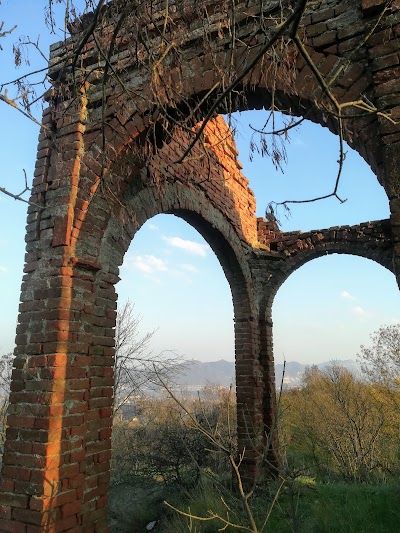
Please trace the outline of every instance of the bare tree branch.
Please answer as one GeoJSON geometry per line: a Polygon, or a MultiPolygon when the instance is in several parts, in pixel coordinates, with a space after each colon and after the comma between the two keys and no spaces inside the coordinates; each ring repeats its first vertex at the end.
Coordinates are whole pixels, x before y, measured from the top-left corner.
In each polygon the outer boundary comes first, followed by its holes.
{"type": "Polygon", "coordinates": [[[275,28],[275,32],[261,48],[252,61],[247,66],[240,75],[236,77],[217,99],[213,104],[203,120],[201,125],[195,137],[183,154],[175,163],[182,163],[190,152],[203,132],[208,122],[225,99],[242,81],[253,69],[257,65],[260,60],[279,38],[293,26],[296,31],[306,6],[308,0],[300,0],[293,14],[285,21],[275,28]]]}

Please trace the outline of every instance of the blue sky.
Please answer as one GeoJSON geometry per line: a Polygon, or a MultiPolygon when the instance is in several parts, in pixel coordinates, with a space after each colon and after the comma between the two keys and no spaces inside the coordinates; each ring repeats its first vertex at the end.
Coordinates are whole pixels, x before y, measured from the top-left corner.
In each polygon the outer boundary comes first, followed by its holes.
{"type": "MultiPolygon", "coordinates": [[[[128,298],[135,302],[136,312],[142,316],[142,332],[157,329],[153,339],[153,352],[172,348],[186,357],[206,360],[234,358],[233,333],[233,312],[229,287],[216,257],[199,234],[186,223],[171,215],[159,215],[146,223],[135,237],[126,256],[121,272],[122,279],[117,288],[121,303],[128,298]]],[[[381,266],[362,258],[335,255],[312,261],[293,274],[278,292],[273,309],[276,360],[295,360],[308,363],[336,359],[355,358],[359,345],[368,343],[369,335],[381,325],[400,321],[400,295],[393,275],[381,266]]],[[[265,121],[265,112],[246,112],[237,117],[237,142],[244,171],[256,195],[258,216],[262,216],[269,201],[305,198],[331,192],[336,175],[338,154],[336,138],[327,130],[308,122],[290,135],[291,141],[287,146],[288,162],[284,174],[277,172],[269,160],[255,155],[251,163],[249,159],[250,123],[257,128],[265,121]]],[[[281,216],[283,230],[320,228],[343,224],[351,224],[388,217],[388,203],[383,190],[366,164],[357,154],[350,150],[347,154],[340,192],[348,201],[341,206],[335,199],[293,207],[291,219],[281,216]]],[[[26,206],[0,194],[0,354],[12,350],[23,264],[26,206]]],[[[0,186],[17,193],[23,186],[23,168],[31,179],[34,169],[38,128],[5,104],[0,103],[0,144],[2,167],[0,174],[0,186]]],[[[29,34],[32,38],[40,33],[43,49],[59,37],[49,35],[43,23],[40,7],[46,5],[46,1],[5,0],[0,7],[0,20],[19,25],[9,44],[21,34],[29,34]]],[[[1,80],[15,77],[9,46],[0,52],[2,68],[1,80]]],[[[32,56],[31,68],[42,65],[32,56]]]]}

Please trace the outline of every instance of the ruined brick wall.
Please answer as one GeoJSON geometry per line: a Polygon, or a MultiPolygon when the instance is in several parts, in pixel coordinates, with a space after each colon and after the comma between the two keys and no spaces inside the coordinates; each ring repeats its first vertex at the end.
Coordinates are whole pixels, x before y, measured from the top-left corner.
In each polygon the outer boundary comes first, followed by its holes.
{"type": "MultiPolygon", "coordinates": [[[[176,141],[164,147],[145,168],[139,170],[124,151],[115,162],[115,181],[119,202],[111,195],[96,194],[88,203],[87,196],[96,182],[90,178],[98,167],[87,149],[80,153],[79,133],[68,130],[60,137],[64,150],[40,150],[36,172],[46,176],[48,210],[28,215],[27,240],[27,260],[22,288],[15,363],[6,449],[3,460],[3,518],[11,521],[0,525],[13,531],[30,524],[44,527],[54,522],[65,531],[78,526],[89,532],[92,523],[106,527],[105,508],[108,487],[112,416],[114,332],[117,298],[114,287],[118,280],[119,267],[134,235],[143,223],[159,213],[171,212],[187,220],[201,231],[218,256],[231,285],[237,320],[238,358],[243,351],[242,363],[253,366],[255,351],[249,352],[249,330],[247,322],[252,313],[247,288],[251,273],[242,258],[251,241],[256,241],[255,200],[237,161],[235,145],[223,119],[218,118],[208,126],[208,136],[225,139],[217,153],[210,152],[205,165],[202,150],[195,148],[191,161],[174,170],[176,151],[186,144],[185,134],[177,130],[176,141]],[[67,175],[79,166],[78,187],[69,190],[67,180],[63,185],[58,178],[70,164],[67,175]],[[73,225],[65,224],[73,211],[73,225]],[[73,159],[69,148],[77,145],[73,159]],[[65,204],[70,213],[60,215],[65,204]]],[[[36,191],[43,190],[43,181],[36,185],[36,191]]]]}
{"type": "Polygon", "coordinates": [[[291,263],[301,265],[305,258],[314,257],[331,253],[341,253],[357,255],[371,259],[394,272],[393,257],[393,246],[390,220],[366,222],[353,226],[337,226],[325,229],[308,231],[310,232],[294,231],[290,232],[272,231],[264,218],[258,218],[258,236],[259,242],[267,252],[276,252],[277,258],[283,259],[286,264],[291,263]]]}
{"type": "Polygon", "coordinates": [[[265,295],[268,301],[267,307],[269,315],[274,297],[277,291],[292,273],[306,263],[316,258],[331,254],[346,254],[360,256],[374,261],[394,273],[393,251],[394,247],[390,220],[367,222],[352,226],[339,226],[306,232],[299,231],[271,233],[264,219],[258,219],[259,233],[263,247],[256,254],[256,267],[258,280],[269,285],[269,290],[259,288],[259,292],[265,295]]]}
{"type": "MultiPolygon", "coordinates": [[[[58,531],[107,532],[106,509],[108,489],[112,415],[114,334],[119,268],[129,244],[140,226],[157,213],[173,213],[187,220],[202,233],[216,253],[230,284],[234,304],[239,446],[246,451],[243,463],[245,481],[256,478],[265,442],[265,431],[274,425],[275,390],[273,364],[271,306],[278,286],[301,264],[324,253],[352,253],[372,258],[400,276],[400,198],[399,161],[400,126],[377,112],[346,119],[344,134],[349,143],[368,161],[387,191],[391,208],[391,220],[347,228],[285,234],[255,218],[255,199],[242,172],[233,138],[220,117],[210,122],[204,139],[183,163],[176,163],[190,142],[190,132],[177,125],[170,136],[145,136],[155,121],[151,78],[136,60],[137,44],[134,35],[123,34],[112,62],[124,83],[137,90],[137,98],[127,100],[114,76],[107,89],[103,132],[102,85],[95,73],[86,76],[77,99],[68,90],[68,79],[59,78],[63,92],[49,95],[50,107],[44,112],[43,125],[51,127],[40,134],[31,205],[28,209],[26,262],[24,270],[7,434],[0,490],[0,530],[20,532],[58,531]]],[[[332,93],[342,102],[364,98],[394,118],[399,116],[399,2],[394,0],[389,9],[382,13],[383,2],[324,0],[305,14],[304,31],[307,50],[324,76],[336,75],[332,93]]],[[[261,3],[254,0],[237,3],[238,38],[252,46],[230,53],[228,35],[218,35],[224,15],[215,1],[185,2],[169,2],[173,25],[183,45],[178,65],[171,61],[164,69],[165,99],[180,107],[180,100],[200,102],[219,80],[221,72],[232,59],[243,69],[255,57],[263,37],[253,25],[261,3]],[[205,26],[215,45],[212,58],[201,45],[199,37],[205,26]]],[[[249,74],[240,88],[246,97],[235,102],[236,109],[269,107],[272,87],[282,109],[291,110],[334,130],[333,121],[313,105],[321,90],[308,67],[294,55],[293,85],[287,84],[287,72],[279,66],[275,71],[266,56],[249,74]]],[[[50,75],[57,80],[62,60],[81,34],[77,34],[70,42],[53,45],[50,75]]],[[[98,58],[92,39],[84,47],[79,66],[91,68],[98,58]]],[[[150,47],[159,48],[159,35],[155,26],[147,27],[150,47]]],[[[113,34],[112,24],[103,27],[102,39],[113,34]]],[[[156,2],[162,25],[164,2],[156,2]]]]}

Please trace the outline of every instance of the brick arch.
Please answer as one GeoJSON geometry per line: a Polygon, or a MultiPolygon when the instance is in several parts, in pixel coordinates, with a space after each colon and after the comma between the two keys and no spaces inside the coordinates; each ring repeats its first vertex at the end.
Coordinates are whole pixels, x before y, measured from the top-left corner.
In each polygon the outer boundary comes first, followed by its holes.
{"type": "MultiPolygon", "coordinates": [[[[254,214],[254,195],[248,188],[248,180],[242,175],[233,155],[237,154],[229,144],[228,129],[221,117],[211,122],[207,134],[211,136],[223,134],[226,142],[223,153],[217,151],[211,180],[203,180],[200,174],[201,187],[197,188],[188,180],[172,178],[173,165],[156,177],[162,184],[154,186],[154,175],[149,169],[174,156],[167,145],[143,168],[142,185],[138,188],[129,175],[119,190],[118,197],[111,198],[106,211],[103,195],[96,195],[85,212],[75,250],[80,260],[77,266],[94,265],[101,293],[106,290],[110,297],[101,302],[107,316],[113,317],[115,313],[114,287],[124,255],[137,232],[143,224],[158,214],[172,214],[183,219],[201,234],[215,253],[225,274],[231,290],[234,314],[236,386],[236,397],[238,416],[238,442],[240,450],[248,450],[242,462],[243,468],[243,480],[251,483],[265,444],[264,426],[257,414],[262,409],[260,393],[264,386],[259,358],[259,336],[255,325],[258,315],[257,300],[252,297],[252,275],[246,257],[250,249],[246,239],[254,238],[256,225],[254,214]],[[231,209],[238,200],[235,195],[250,209],[231,209]],[[236,183],[226,185],[226,168],[230,169],[230,179],[236,183]],[[258,436],[256,440],[249,432],[249,426],[258,436]],[[102,238],[98,234],[94,228],[101,228],[102,238]],[[86,257],[89,249],[92,257],[86,257]],[[222,158],[225,164],[218,163],[222,158]]],[[[130,146],[127,151],[123,150],[114,163],[115,173],[128,172],[135,164],[129,165],[130,146]]]]}
{"type": "MultiPolygon", "coordinates": [[[[231,112],[242,112],[252,110],[271,109],[272,102],[284,114],[306,119],[330,130],[333,134],[337,135],[338,131],[334,121],[330,118],[329,113],[325,113],[315,106],[314,101],[321,97],[321,88],[302,60],[298,59],[294,72],[295,82],[293,87],[285,87],[285,74],[278,70],[276,78],[264,79],[262,69],[269,70],[272,64],[265,64],[258,66],[237,90],[241,92],[242,96],[231,102],[231,112]]],[[[353,63],[347,61],[345,56],[327,52],[321,53],[308,46],[308,51],[312,60],[324,76],[328,77],[342,66],[342,72],[339,82],[339,86],[334,88],[332,92],[339,102],[350,102],[360,99],[361,95],[366,96],[368,100],[373,101],[374,79],[370,70],[366,54],[353,63]]],[[[382,185],[384,182],[384,174],[382,166],[382,147],[379,137],[379,121],[375,115],[365,117],[344,119],[343,138],[368,164],[382,185]]],[[[201,101],[218,80],[218,74],[214,73],[213,77],[207,78],[207,86],[203,80],[200,92],[183,94],[183,98],[189,98],[195,102],[201,101]]],[[[199,114],[197,118],[201,120],[208,110],[205,104],[202,108],[203,114],[199,114]]],[[[184,106],[184,99],[176,104],[184,106]]],[[[354,111],[346,113],[354,117],[354,111]]],[[[196,80],[192,81],[196,88],[196,80]]]]}
{"type": "Polygon", "coordinates": [[[353,226],[341,226],[307,232],[281,232],[275,223],[258,218],[258,238],[264,249],[259,251],[252,258],[253,266],[258,284],[257,293],[259,297],[260,312],[259,317],[260,345],[260,359],[263,372],[265,387],[263,414],[264,425],[269,428],[275,415],[273,406],[275,397],[272,306],[276,295],[280,287],[295,271],[308,262],[323,256],[333,254],[342,254],[353,255],[373,260],[394,273],[393,252],[393,243],[390,220],[385,220],[363,223],[353,226]]]}
{"type": "MultiPolygon", "coordinates": [[[[250,295],[251,272],[246,261],[243,261],[243,243],[238,235],[233,231],[230,223],[221,212],[209,203],[203,194],[182,185],[172,183],[164,186],[162,201],[154,188],[149,186],[134,195],[129,189],[118,201],[123,203],[126,209],[121,213],[120,203],[115,203],[109,213],[104,212],[100,216],[96,200],[91,204],[82,227],[82,237],[77,243],[76,252],[80,260],[77,265],[93,265],[93,269],[102,270],[105,274],[112,273],[117,276],[125,255],[136,234],[144,224],[159,214],[171,214],[183,219],[201,234],[215,254],[223,270],[231,289],[236,322],[252,322],[248,318],[256,313],[257,309],[250,295]],[[98,235],[92,233],[93,227],[102,227],[102,238],[98,240],[98,235]],[[95,256],[87,257],[85,252],[88,248],[95,256]],[[95,222],[93,216],[97,217],[95,222]]],[[[112,277],[112,283],[117,278],[112,277]]],[[[102,197],[100,203],[104,202],[102,197]]]]}
{"type": "Polygon", "coordinates": [[[384,254],[388,251],[384,249],[382,254],[380,249],[370,250],[363,246],[357,247],[350,247],[342,244],[332,243],[332,244],[320,249],[306,251],[300,255],[287,266],[282,283],[297,270],[307,263],[315,259],[329,255],[337,254],[340,255],[349,255],[356,256],[374,261],[394,274],[394,269],[393,265],[392,254],[384,254]]]}
{"type": "MultiPolygon", "coordinates": [[[[73,38],[52,46],[49,73],[56,90],[48,93],[50,107],[44,111],[38,151],[27,222],[26,253],[11,391],[7,434],[0,487],[0,531],[69,531],[91,533],[107,531],[106,511],[110,452],[113,344],[118,266],[135,229],[125,204],[129,197],[142,199],[134,208],[144,220],[157,211],[174,211],[206,234],[239,296],[236,320],[236,366],[241,397],[253,424],[239,425],[239,432],[250,434],[244,462],[246,480],[256,480],[267,428],[274,427],[275,392],[272,346],[272,324],[266,311],[277,284],[290,269],[318,253],[298,235],[288,247],[284,236],[269,228],[263,233],[255,217],[255,201],[237,158],[237,150],[228,129],[218,117],[210,122],[205,133],[206,154],[198,145],[183,164],[176,164],[190,140],[187,130],[175,126],[167,143],[159,126],[149,140],[146,134],[158,119],[148,70],[141,67],[135,54],[138,45],[132,32],[120,36],[118,53],[111,58],[113,69],[138,98],[127,100],[113,75],[104,90],[95,72],[89,73],[99,58],[93,38],[84,45],[75,79],[81,83],[78,98],[64,69],[66,55],[73,50],[90,22],[90,16],[73,38]],[[142,143],[151,155],[147,163],[127,148],[142,143]],[[296,245],[297,241],[307,244],[309,251],[296,245]],[[101,94],[107,97],[102,107],[101,94]]],[[[381,15],[387,0],[323,0],[305,13],[302,29],[308,52],[325,77],[341,68],[332,89],[339,102],[348,102],[364,94],[373,105],[391,115],[393,122],[378,114],[346,121],[345,139],[367,160],[383,184],[390,201],[391,218],[384,231],[389,248],[376,247],[376,239],[366,232],[365,254],[374,249],[385,265],[393,252],[393,265],[400,284],[400,123],[398,55],[398,0],[393,0],[389,9],[381,15]]],[[[254,25],[262,3],[252,0],[238,4],[236,36],[250,47],[230,49],[228,40],[218,34],[222,2],[187,0],[175,3],[169,15],[182,45],[179,65],[168,54],[163,65],[165,88],[160,97],[175,110],[183,100],[195,103],[211,89],[233,57],[240,71],[250,63],[260,48],[263,38],[254,25]],[[214,58],[202,47],[201,34],[204,28],[213,37],[214,58]]],[[[291,110],[335,130],[329,118],[311,108],[313,100],[321,96],[308,68],[290,50],[294,82],[289,88],[287,72],[281,65],[272,75],[267,57],[244,79],[243,90],[248,103],[240,99],[233,103],[233,110],[270,107],[273,84],[283,112],[291,110]]],[[[159,27],[145,19],[147,10],[142,11],[151,49],[159,53],[159,27]]],[[[147,0],[144,6],[154,7],[153,15],[161,21],[164,4],[147,0]]],[[[208,110],[213,96],[204,100],[194,125],[208,110]]],[[[106,40],[113,32],[113,23],[101,27],[101,38],[106,40]]],[[[324,251],[345,251],[338,243],[328,245],[324,251]]]]}
{"type": "MultiPolygon", "coordinates": [[[[310,57],[326,80],[333,76],[332,92],[339,102],[350,102],[365,96],[371,103],[376,101],[376,83],[389,80],[389,73],[375,75],[380,49],[371,51],[376,46],[381,46],[393,37],[384,26],[379,35],[371,37],[362,45],[355,40],[365,38],[371,30],[382,3],[371,6],[367,0],[356,0],[346,4],[335,2],[322,4],[319,13],[308,12],[304,18],[305,45],[310,57]]],[[[329,129],[337,135],[337,129],[327,113],[323,113],[314,106],[314,101],[320,99],[322,94],[321,88],[308,67],[291,46],[287,51],[286,63],[275,71],[267,56],[258,64],[236,89],[243,94],[231,102],[233,112],[254,109],[269,109],[273,98],[276,106],[282,111],[305,117],[329,129]]],[[[163,73],[163,89],[165,102],[171,102],[171,114],[175,108],[184,109],[189,101],[194,105],[203,101],[196,119],[201,120],[213,99],[205,97],[220,79],[220,73],[230,56],[225,39],[217,40],[212,56],[201,48],[198,25],[204,23],[196,11],[195,2],[187,1],[181,10],[177,7],[175,16],[182,48],[179,65],[170,62],[163,73]],[[192,53],[196,45],[198,53],[192,53]]],[[[344,138],[366,160],[380,181],[384,181],[380,124],[376,114],[366,117],[345,119],[344,138]]],[[[243,67],[248,65],[259,50],[260,44],[252,33],[254,28],[245,9],[237,19],[240,29],[242,42],[254,41],[250,52],[238,45],[232,59],[243,67]]],[[[139,118],[136,110],[131,113],[125,109],[118,110],[119,95],[118,87],[114,87],[116,93],[109,99],[113,115],[131,131],[139,133],[145,131],[150,121],[139,118]]],[[[246,5],[255,19],[259,14],[260,6],[254,1],[246,5]]],[[[143,83],[144,100],[151,101],[150,84],[143,83]]],[[[140,113],[151,114],[153,110],[141,102],[140,113]]],[[[219,19],[218,7],[211,4],[215,21],[219,19]]],[[[211,21],[209,31],[215,31],[216,23],[211,21]]],[[[124,68],[129,67],[131,59],[127,58],[124,63],[124,68]]],[[[351,117],[356,113],[353,109],[347,113],[351,117]]],[[[130,79],[137,73],[133,67],[130,79]]],[[[389,126],[384,133],[389,133],[389,126]]],[[[155,32],[154,39],[159,37],[155,32]]],[[[394,49],[393,44],[388,50],[394,49]]]]}
{"type": "Polygon", "coordinates": [[[395,267],[393,259],[393,251],[394,245],[390,220],[383,220],[367,222],[352,226],[339,226],[306,232],[299,231],[289,232],[281,232],[275,223],[258,218],[258,238],[264,249],[255,259],[257,263],[261,264],[260,275],[268,283],[269,291],[263,291],[263,308],[271,308],[273,300],[278,289],[292,273],[306,263],[316,258],[331,254],[343,254],[359,256],[375,261],[395,274],[395,267]]]}
{"type": "MultiPolygon", "coordinates": [[[[243,258],[243,252],[246,247],[239,220],[237,229],[232,224],[232,220],[227,219],[224,213],[211,203],[203,191],[195,189],[189,185],[175,182],[163,184],[161,191],[152,186],[146,186],[138,192],[133,192],[128,188],[125,193],[114,199],[113,207],[108,213],[104,211],[103,216],[99,215],[98,202],[93,201],[85,216],[85,220],[81,226],[82,237],[77,243],[76,250],[79,257],[85,257],[85,250],[89,247],[97,262],[103,265],[110,265],[111,269],[115,270],[121,266],[123,257],[132,239],[141,226],[153,217],[159,214],[173,214],[183,219],[195,228],[207,241],[215,253],[229,279],[240,271],[242,279],[247,282],[251,279],[251,273],[247,263],[243,258]],[[102,227],[100,240],[92,231],[93,227],[102,227]]],[[[104,203],[104,198],[100,198],[100,203],[104,203]]],[[[224,200],[229,199],[229,192],[224,200]]]]}
{"type": "Polygon", "coordinates": [[[292,238],[285,242],[284,248],[286,256],[284,272],[285,277],[289,276],[296,270],[307,262],[324,255],[335,254],[346,254],[358,256],[373,260],[394,273],[393,256],[393,245],[389,220],[368,222],[353,226],[336,227],[304,233],[293,232],[292,238]]]}
{"type": "MultiPolygon", "coordinates": [[[[388,241],[383,247],[383,252],[382,257],[377,249],[372,251],[363,246],[356,248],[350,247],[346,245],[335,243],[328,244],[328,246],[307,250],[291,259],[283,260],[286,264],[281,266],[278,273],[272,274],[273,267],[268,272],[264,272],[269,278],[268,282],[264,285],[262,292],[263,296],[260,303],[260,341],[261,365],[263,369],[264,381],[268,385],[274,377],[273,325],[272,315],[273,305],[276,296],[279,290],[292,274],[309,262],[319,258],[334,254],[355,256],[374,261],[394,274],[394,269],[391,250],[392,244],[388,241]]],[[[274,397],[274,390],[266,388],[267,393],[264,398],[263,413],[264,424],[267,428],[273,419],[274,421],[274,411],[271,407],[271,397],[274,397]]]]}
{"type": "MultiPolygon", "coordinates": [[[[236,159],[236,150],[224,122],[218,119],[209,124],[209,136],[224,134],[225,142],[211,157],[209,166],[187,164],[175,169],[169,164],[176,156],[172,143],[159,152],[139,171],[131,160],[128,170],[139,176],[136,180],[126,173],[119,159],[115,159],[115,190],[110,194],[98,187],[99,177],[93,172],[98,168],[89,149],[70,162],[70,173],[62,183],[57,182],[60,169],[58,151],[44,158],[47,180],[58,184],[54,189],[49,189],[46,210],[35,215],[27,237],[28,249],[17,334],[7,441],[2,470],[1,495],[4,511],[0,527],[22,531],[29,524],[52,530],[102,531],[107,529],[106,513],[109,473],[113,378],[112,374],[116,297],[114,286],[118,281],[118,267],[129,244],[140,225],[157,213],[174,212],[200,230],[217,253],[232,288],[235,316],[237,390],[241,446],[247,450],[243,465],[246,469],[243,479],[253,479],[264,436],[260,413],[263,384],[259,361],[259,334],[256,326],[258,309],[257,302],[252,296],[252,274],[246,258],[257,239],[254,197],[236,159]],[[256,429],[258,441],[249,436],[248,427],[256,429]]],[[[128,154],[122,149],[121,157],[127,163],[128,154]]],[[[181,135],[176,144],[185,143],[185,137],[181,135]]]]}
{"type": "MultiPolygon", "coordinates": [[[[374,141],[378,134],[378,121],[371,117],[367,120],[347,120],[343,135],[344,140],[365,160],[381,184],[383,179],[382,164],[382,148],[374,141]]],[[[299,94],[292,94],[278,89],[273,97],[282,103],[281,112],[286,115],[291,114],[311,121],[327,129],[337,137],[338,132],[335,125],[328,115],[315,108],[309,96],[318,92],[318,84],[313,80],[308,78],[305,80],[299,72],[299,94]]],[[[270,109],[271,95],[271,88],[260,84],[255,91],[244,90],[247,102],[246,108],[238,107],[237,111],[243,111],[257,109],[270,109]]],[[[358,72],[365,85],[366,94],[372,89],[372,76],[367,70],[358,72]]],[[[333,65],[332,72],[340,62],[339,57],[328,54],[328,56],[323,56],[323,64],[333,65]]],[[[355,92],[352,94],[349,87],[348,99],[356,99],[355,92]]],[[[344,79],[342,84],[351,85],[351,80],[344,79]]],[[[318,55],[311,54],[317,65],[318,63],[318,55]]],[[[348,76],[352,75],[350,69],[348,76]]]]}
{"type": "MultiPolygon", "coordinates": [[[[393,116],[394,120],[398,117],[397,86],[398,51],[397,28],[394,24],[399,10],[398,1],[394,0],[385,15],[379,18],[385,5],[384,1],[354,0],[350,2],[322,2],[317,11],[310,9],[303,18],[305,46],[312,60],[326,79],[334,75],[333,93],[340,103],[356,100],[362,96],[378,108],[393,116]]],[[[249,50],[238,44],[232,55],[224,37],[216,38],[212,59],[208,51],[202,48],[200,26],[216,37],[222,14],[212,1],[204,1],[204,9],[212,17],[204,21],[204,11],[199,10],[198,2],[188,0],[175,8],[173,17],[176,39],[182,44],[179,64],[167,58],[163,67],[163,85],[160,97],[171,104],[171,110],[182,107],[183,99],[194,104],[203,98],[219,80],[228,60],[232,60],[244,69],[258,52],[261,44],[254,25],[260,9],[259,1],[253,0],[246,3],[246,9],[239,9],[236,21],[240,29],[238,35],[242,41],[252,43],[249,50]]],[[[292,84],[287,83],[290,77],[285,66],[280,66],[273,72],[266,56],[243,81],[244,96],[233,101],[233,111],[271,106],[271,87],[276,88],[276,97],[283,111],[290,110],[328,127],[336,134],[335,127],[327,116],[312,107],[313,101],[321,96],[321,92],[308,66],[289,47],[286,61],[291,64],[292,84]]],[[[125,105],[120,85],[114,83],[108,96],[105,118],[110,125],[106,135],[112,153],[124,137],[136,136],[145,131],[153,120],[154,106],[145,103],[153,102],[149,75],[138,67],[134,45],[131,49],[128,44],[137,44],[131,35],[122,37],[122,58],[115,57],[115,70],[123,72],[125,81],[133,83],[140,96],[135,105],[125,105]]],[[[392,217],[398,218],[398,197],[396,172],[397,148],[391,148],[399,142],[399,124],[392,123],[380,115],[372,114],[366,117],[345,120],[345,136],[350,145],[365,159],[384,186],[391,202],[392,217]]],[[[53,47],[52,56],[54,61],[49,74],[56,79],[61,67],[55,59],[62,57],[73,43],[73,39],[66,46],[59,42],[53,47]]],[[[153,23],[148,23],[149,46],[158,47],[159,33],[153,23]]],[[[85,51],[84,61],[91,65],[97,52],[92,42],[85,51]]],[[[85,110],[91,123],[98,123],[98,108],[94,106],[85,110]]],[[[159,5],[160,12],[153,13],[156,19],[163,20],[163,7],[159,5]]],[[[90,19],[78,25],[81,32],[90,23],[90,19]]],[[[202,107],[204,113],[212,99],[206,98],[202,107]]],[[[112,23],[107,31],[112,32],[112,23]]]]}
{"type": "Polygon", "coordinates": [[[277,293],[281,287],[293,273],[306,264],[316,259],[330,255],[338,254],[339,255],[349,255],[359,257],[373,261],[380,265],[394,274],[394,269],[392,255],[392,245],[388,250],[386,247],[382,250],[377,249],[373,250],[366,248],[364,245],[357,248],[348,246],[341,244],[333,243],[328,246],[306,251],[291,260],[287,260],[285,265],[280,273],[274,277],[271,284],[271,288],[266,299],[263,303],[263,306],[266,311],[268,317],[270,317],[270,309],[272,309],[273,302],[277,293]]]}

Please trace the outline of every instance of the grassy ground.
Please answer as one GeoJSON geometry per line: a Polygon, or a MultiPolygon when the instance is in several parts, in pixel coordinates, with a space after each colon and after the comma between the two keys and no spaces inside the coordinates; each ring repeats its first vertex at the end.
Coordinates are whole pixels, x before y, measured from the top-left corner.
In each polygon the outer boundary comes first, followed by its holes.
{"type": "Polygon", "coordinates": [[[158,520],[165,511],[163,501],[166,495],[164,494],[165,488],[161,483],[152,482],[141,478],[132,478],[130,483],[124,482],[112,485],[109,495],[109,501],[108,512],[110,529],[112,533],[141,533],[146,530],[146,525],[154,520],[158,520]]]}
{"type": "MultiPolygon", "coordinates": [[[[400,490],[398,485],[350,485],[342,483],[328,484],[320,484],[295,483],[292,490],[284,488],[274,506],[267,524],[263,530],[262,526],[271,506],[273,491],[265,490],[253,499],[251,504],[260,531],[279,533],[390,533],[400,531],[400,510],[398,504],[400,490]]],[[[238,504],[224,496],[225,506],[218,492],[209,486],[195,491],[190,500],[185,503],[174,501],[175,506],[194,515],[206,517],[210,510],[226,518],[227,516],[238,525],[248,525],[238,504]]],[[[171,513],[160,526],[160,531],[167,533],[181,533],[189,531],[193,533],[215,533],[223,524],[219,520],[207,521],[198,521],[180,517],[175,513],[171,513]]],[[[232,527],[227,527],[226,532],[239,531],[232,527]]]]}
{"type": "MultiPolygon", "coordinates": [[[[400,531],[400,513],[398,502],[400,494],[399,487],[394,485],[349,485],[337,483],[329,485],[315,485],[313,489],[304,489],[299,492],[299,496],[294,496],[299,531],[313,533],[384,533],[400,531]]],[[[291,509],[291,496],[286,493],[278,502],[271,516],[270,529],[276,533],[284,533],[292,531],[293,521],[291,509]]]]}

